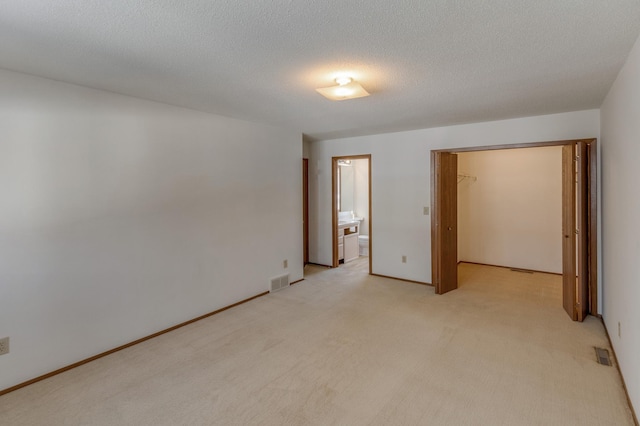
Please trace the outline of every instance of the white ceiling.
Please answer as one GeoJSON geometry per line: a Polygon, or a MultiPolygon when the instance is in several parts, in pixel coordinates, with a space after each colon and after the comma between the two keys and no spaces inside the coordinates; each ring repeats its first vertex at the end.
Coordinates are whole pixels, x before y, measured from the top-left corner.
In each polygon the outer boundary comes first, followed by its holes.
{"type": "Polygon", "coordinates": [[[297,0],[1,0],[0,5],[0,67],[237,118],[297,129],[315,140],[578,110],[599,107],[640,32],[640,1],[636,0],[297,0]],[[316,93],[315,88],[330,85],[337,72],[350,72],[373,96],[334,103],[316,93]]]}

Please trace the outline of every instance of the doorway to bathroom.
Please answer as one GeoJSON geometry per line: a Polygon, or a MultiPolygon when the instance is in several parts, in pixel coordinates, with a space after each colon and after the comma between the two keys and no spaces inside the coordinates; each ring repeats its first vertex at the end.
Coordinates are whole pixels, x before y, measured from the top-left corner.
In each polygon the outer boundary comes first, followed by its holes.
{"type": "Polygon", "coordinates": [[[372,225],[371,202],[371,154],[332,157],[332,236],[333,254],[332,268],[352,262],[362,262],[364,257],[368,258],[368,273],[372,274],[372,225]]]}

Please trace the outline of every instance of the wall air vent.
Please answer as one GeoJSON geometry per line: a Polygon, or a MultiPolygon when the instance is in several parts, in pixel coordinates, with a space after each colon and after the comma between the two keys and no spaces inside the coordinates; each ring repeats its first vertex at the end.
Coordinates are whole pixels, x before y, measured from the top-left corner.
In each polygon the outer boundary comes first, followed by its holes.
{"type": "Polygon", "coordinates": [[[290,283],[289,282],[289,274],[286,274],[281,276],[272,278],[270,282],[270,292],[272,293],[280,290],[284,288],[289,287],[290,283]]]}

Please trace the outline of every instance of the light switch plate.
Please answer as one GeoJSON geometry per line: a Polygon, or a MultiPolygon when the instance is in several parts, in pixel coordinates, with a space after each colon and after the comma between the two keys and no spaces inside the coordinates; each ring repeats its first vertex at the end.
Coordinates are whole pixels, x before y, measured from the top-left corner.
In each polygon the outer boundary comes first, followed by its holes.
{"type": "Polygon", "coordinates": [[[429,215],[429,207],[424,207],[423,212],[424,215],[429,215]]]}

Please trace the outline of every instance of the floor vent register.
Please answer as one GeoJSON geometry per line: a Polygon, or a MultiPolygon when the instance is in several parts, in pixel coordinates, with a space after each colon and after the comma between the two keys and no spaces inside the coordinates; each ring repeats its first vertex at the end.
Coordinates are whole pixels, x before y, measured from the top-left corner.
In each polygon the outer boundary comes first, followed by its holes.
{"type": "Polygon", "coordinates": [[[596,347],[595,350],[598,363],[604,365],[610,366],[612,365],[610,357],[609,352],[607,349],[601,348],[596,347]]]}

